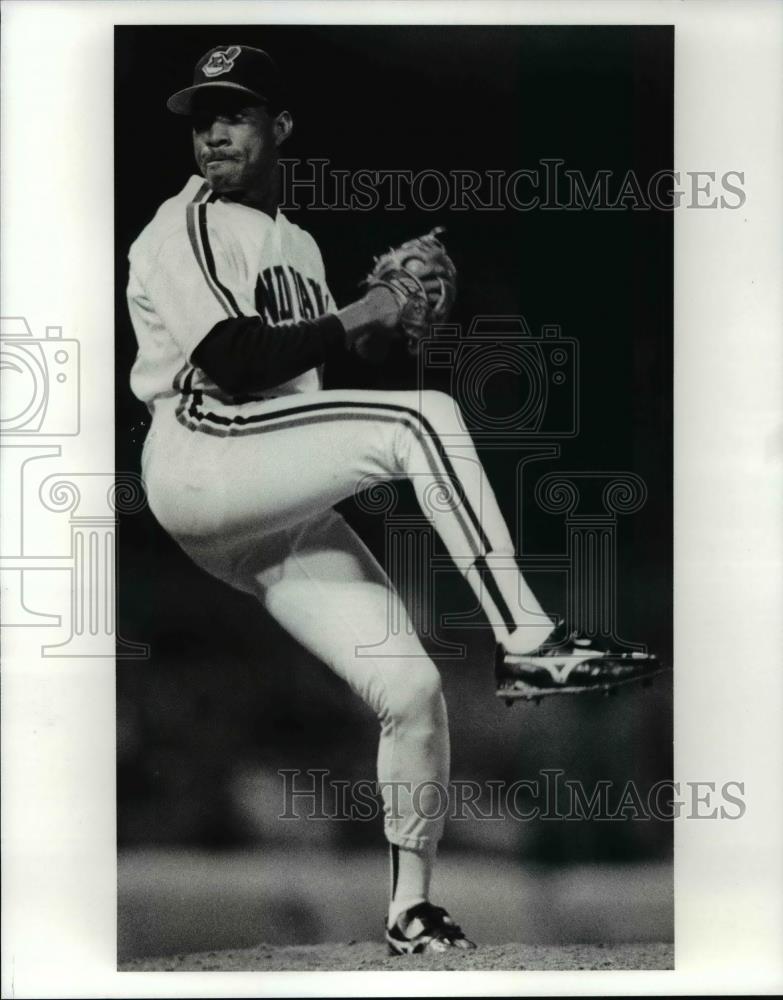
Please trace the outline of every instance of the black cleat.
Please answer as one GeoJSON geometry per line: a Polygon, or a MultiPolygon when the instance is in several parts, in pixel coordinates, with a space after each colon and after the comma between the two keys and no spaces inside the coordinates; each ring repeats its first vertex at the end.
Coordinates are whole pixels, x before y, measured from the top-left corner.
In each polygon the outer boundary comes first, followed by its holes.
{"type": "Polygon", "coordinates": [[[646,687],[652,683],[652,677],[665,669],[654,654],[635,652],[616,652],[600,648],[590,639],[566,628],[562,620],[549,639],[537,649],[527,654],[508,653],[500,643],[497,647],[496,662],[497,695],[509,701],[515,699],[534,700],[537,704],[545,696],[601,691],[608,695],[615,694],[618,687],[629,683],[642,682],[646,687]]]}
{"type": "Polygon", "coordinates": [[[467,939],[460,928],[443,908],[427,902],[422,902],[403,912],[391,928],[386,928],[385,936],[390,954],[395,955],[445,952],[452,949],[471,950],[476,948],[476,944],[467,939]]]}

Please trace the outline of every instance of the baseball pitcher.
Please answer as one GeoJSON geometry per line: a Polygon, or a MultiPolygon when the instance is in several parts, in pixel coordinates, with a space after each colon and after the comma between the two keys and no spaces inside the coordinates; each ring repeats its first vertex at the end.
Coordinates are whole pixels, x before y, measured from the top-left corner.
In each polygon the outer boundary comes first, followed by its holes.
{"type": "MultiPolygon", "coordinates": [[[[348,351],[370,363],[384,357],[392,342],[402,337],[413,351],[433,321],[446,319],[456,293],[456,270],[436,230],[376,259],[361,298],[338,309],[329,289],[321,253],[313,237],[281,213],[281,175],[277,158],[293,127],[274,61],[261,50],[237,44],[213,48],[196,63],[193,84],[168,98],[170,111],[190,117],[197,173],[162,206],[131,247],[128,304],[139,347],[130,385],[153,415],[142,458],[143,477],[153,515],[195,563],[234,588],[251,593],[288,632],[338,674],[376,713],[381,727],[377,766],[380,789],[448,786],[449,734],[439,673],[411,629],[388,630],[389,608],[404,622],[407,615],[384,570],[333,507],[372,479],[409,478],[422,509],[476,594],[496,639],[498,691],[506,699],[561,695],[643,680],[661,668],[653,655],[607,652],[545,613],[519,571],[510,535],[476,451],[467,441],[455,400],[439,392],[322,389],[321,367],[348,351]],[[384,655],[366,655],[375,644],[384,655]]],[[[394,809],[385,801],[385,833],[391,852],[391,896],[386,925],[389,950],[398,954],[474,947],[446,910],[429,900],[429,882],[443,823],[437,800],[414,809],[409,797],[399,793],[394,809]]]]}

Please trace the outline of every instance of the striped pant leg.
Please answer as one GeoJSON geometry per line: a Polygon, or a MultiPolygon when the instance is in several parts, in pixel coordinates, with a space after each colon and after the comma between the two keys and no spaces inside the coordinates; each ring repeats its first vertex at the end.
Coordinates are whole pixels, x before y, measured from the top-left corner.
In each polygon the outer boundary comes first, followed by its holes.
{"type": "Polygon", "coordinates": [[[405,477],[411,482],[422,509],[475,592],[498,640],[517,650],[536,647],[553,628],[518,568],[511,538],[495,496],[453,398],[435,391],[407,392],[338,389],[293,395],[238,408],[195,393],[180,406],[180,422],[225,441],[214,472],[232,486],[226,497],[225,531],[256,533],[261,523],[271,532],[298,523],[378,481],[405,477]]]}

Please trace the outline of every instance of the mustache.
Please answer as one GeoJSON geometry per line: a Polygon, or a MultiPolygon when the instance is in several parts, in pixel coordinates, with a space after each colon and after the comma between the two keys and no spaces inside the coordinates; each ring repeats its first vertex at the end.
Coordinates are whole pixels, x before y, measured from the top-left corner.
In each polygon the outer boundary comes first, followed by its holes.
{"type": "Polygon", "coordinates": [[[231,154],[215,152],[209,152],[202,155],[202,163],[207,164],[213,162],[219,162],[237,159],[235,155],[231,154]]]}

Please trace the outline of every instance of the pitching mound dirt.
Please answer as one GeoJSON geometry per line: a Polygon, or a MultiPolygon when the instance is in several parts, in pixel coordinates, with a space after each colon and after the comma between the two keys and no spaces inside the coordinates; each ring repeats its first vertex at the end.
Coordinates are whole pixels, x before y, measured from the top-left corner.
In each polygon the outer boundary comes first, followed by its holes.
{"type": "Polygon", "coordinates": [[[488,945],[469,952],[456,951],[441,955],[396,957],[388,956],[384,944],[372,942],[350,942],[344,943],[281,947],[261,944],[251,949],[206,952],[184,955],[130,960],[120,965],[121,971],[378,971],[515,970],[667,970],[674,967],[673,945],[666,943],[587,945],[488,945]]]}

